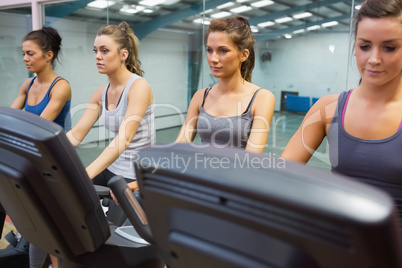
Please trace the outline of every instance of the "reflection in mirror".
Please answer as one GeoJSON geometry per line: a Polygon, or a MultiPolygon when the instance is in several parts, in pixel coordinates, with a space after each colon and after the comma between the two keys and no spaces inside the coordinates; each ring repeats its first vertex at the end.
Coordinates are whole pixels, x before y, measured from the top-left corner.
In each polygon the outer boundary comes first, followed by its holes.
{"type": "MultiPolygon", "coordinates": [[[[124,20],[133,28],[140,41],[139,59],[145,72],[144,78],[150,83],[155,95],[157,131],[168,130],[172,132],[172,137],[164,138],[164,142],[172,142],[184,120],[191,96],[198,90],[217,83],[218,79],[213,76],[206,61],[203,34],[212,19],[238,16],[244,16],[249,22],[257,41],[255,46],[256,60],[252,78],[253,83],[272,92],[276,97],[275,113],[266,151],[279,154],[292,133],[285,132],[294,130],[301,121],[298,116],[293,130],[289,130],[288,119],[299,114],[286,111],[286,93],[309,97],[309,105],[317,99],[325,95],[336,93],[357,86],[359,75],[352,59],[353,34],[350,25],[355,8],[363,1],[322,0],[318,1],[308,0],[295,1],[291,0],[239,0],[235,1],[219,0],[157,0],[119,1],[90,0],[53,3],[45,6],[45,25],[57,28],[63,39],[63,45],[57,71],[69,81],[73,90],[72,109],[73,126],[80,117],[94,89],[106,83],[105,77],[98,74],[92,50],[94,38],[99,27],[107,23],[116,24],[124,20]]],[[[31,12],[29,8],[1,10],[0,22],[1,32],[0,45],[2,49],[0,53],[1,73],[7,86],[6,94],[0,101],[2,106],[8,106],[18,92],[20,83],[29,75],[20,57],[22,37],[28,32],[31,23],[27,17],[31,12]]],[[[109,135],[101,125],[97,125],[84,143],[91,147],[90,142],[108,139],[109,135]]]]}

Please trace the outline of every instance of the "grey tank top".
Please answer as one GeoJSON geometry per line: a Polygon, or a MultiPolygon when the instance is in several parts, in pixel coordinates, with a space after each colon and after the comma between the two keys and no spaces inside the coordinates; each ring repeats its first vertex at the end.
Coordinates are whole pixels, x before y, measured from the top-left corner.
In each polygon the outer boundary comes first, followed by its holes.
{"type": "Polygon", "coordinates": [[[204,102],[211,88],[206,89],[203,97],[203,101],[201,106],[197,123],[197,132],[201,139],[202,143],[206,143],[211,144],[216,147],[229,147],[246,148],[253,122],[253,117],[251,113],[251,108],[258,91],[262,88],[256,90],[246,110],[241,115],[224,117],[215,116],[211,115],[204,110],[204,102]]]}
{"type": "Polygon", "coordinates": [[[347,102],[350,91],[344,91],[339,96],[336,111],[328,132],[329,154],[331,164],[333,172],[342,174],[383,189],[394,197],[398,206],[401,219],[402,215],[402,129],[398,129],[396,133],[387,138],[378,140],[368,140],[362,139],[349,135],[345,130],[343,126],[343,116],[347,106],[347,102]]]}
{"type": "MultiPolygon", "coordinates": [[[[117,160],[110,165],[107,169],[115,174],[120,175],[126,178],[136,180],[133,162],[139,157],[137,153],[139,149],[155,144],[154,108],[154,104],[149,105],[147,108],[145,114],[141,122],[133,139],[126,150],[119,156],[117,160]]],[[[107,109],[107,92],[109,87],[109,83],[105,88],[102,95],[102,121],[106,129],[113,133],[115,138],[117,136],[119,128],[125,116],[128,106],[127,95],[132,84],[135,80],[141,77],[133,73],[122,92],[120,99],[115,110],[109,111],[107,109]]]]}

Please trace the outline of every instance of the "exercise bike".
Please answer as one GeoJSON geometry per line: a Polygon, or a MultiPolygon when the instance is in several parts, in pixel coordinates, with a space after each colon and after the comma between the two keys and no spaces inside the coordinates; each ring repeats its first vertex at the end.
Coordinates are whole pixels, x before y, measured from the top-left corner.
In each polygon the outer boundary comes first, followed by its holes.
{"type": "Polygon", "coordinates": [[[128,267],[161,268],[165,265],[156,246],[150,243],[143,243],[125,238],[115,231],[120,227],[109,222],[105,215],[94,186],[86,174],[85,169],[76,152],[68,140],[63,129],[54,123],[24,111],[2,107],[0,111],[0,202],[22,236],[36,246],[57,257],[61,268],[85,268],[128,267]]]}

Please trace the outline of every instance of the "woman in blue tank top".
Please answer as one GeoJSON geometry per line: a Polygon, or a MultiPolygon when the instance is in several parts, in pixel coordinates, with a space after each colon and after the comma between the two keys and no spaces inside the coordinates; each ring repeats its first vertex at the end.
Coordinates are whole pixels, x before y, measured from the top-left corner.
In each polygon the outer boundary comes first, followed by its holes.
{"type": "Polygon", "coordinates": [[[109,179],[116,175],[121,175],[129,182],[129,186],[132,191],[138,190],[133,163],[137,156],[137,151],[141,148],[153,144],[155,136],[154,121],[154,98],[152,90],[147,81],[142,77],[143,73],[138,56],[138,39],[125,21],[117,25],[107,25],[100,28],[95,39],[93,47],[98,72],[108,76],[109,83],[98,88],[93,94],[84,113],[78,122],[67,135],[73,146],[79,145],[96,122],[102,116],[103,125],[116,136],[103,151],[86,169],[88,176],[92,179],[94,184],[106,186],[109,179]]]}
{"type": "MultiPolygon", "coordinates": [[[[62,39],[56,30],[50,27],[43,27],[42,29],[30,32],[24,37],[22,49],[23,55],[23,60],[29,72],[37,75],[33,78],[27,79],[22,85],[18,95],[10,107],[24,110],[36,114],[48,120],[53,121],[63,127],[66,131],[70,130],[71,126],[70,106],[71,100],[71,89],[69,83],[54,72],[54,66],[60,50],[62,39]]],[[[42,267],[46,257],[47,253],[31,244],[29,248],[30,268],[42,267]]],[[[54,267],[58,267],[56,258],[51,256],[52,262],[54,267]]]]}
{"type": "Polygon", "coordinates": [[[251,83],[251,77],[255,59],[254,50],[255,39],[252,34],[248,21],[242,17],[216,19],[211,22],[205,35],[205,40],[207,55],[207,60],[213,76],[219,79],[218,83],[209,88],[197,91],[193,97],[188,108],[186,119],[175,142],[192,142],[198,132],[202,142],[207,146],[222,147],[240,147],[252,152],[263,152],[266,146],[271,119],[274,111],[275,101],[273,94],[267,90],[261,90],[258,86],[251,83]]]}
{"type": "Polygon", "coordinates": [[[361,79],[359,86],[353,89],[337,95],[331,95],[323,97],[310,109],[300,127],[288,144],[281,156],[286,159],[306,163],[321,143],[324,137],[328,136],[330,162],[333,171],[381,188],[393,196],[398,206],[400,215],[402,218],[402,128],[402,84],[401,80],[402,66],[402,0],[366,0],[362,5],[356,16],[355,37],[355,56],[361,79]]]}
{"type": "Polygon", "coordinates": [[[54,71],[54,66],[60,50],[62,40],[56,30],[50,27],[44,27],[41,29],[30,33],[24,37],[23,44],[23,59],[30,73],[35,73],[36,77],[27,79],[22,85],[18,95],[10,107],[24,110],[29,112],[34,113],[42,117],[55,122],[62,126],[66,131],[70,130],[71,126],[70,106],[71,100],[71,88],[68,82],[59,76],[54,71]]]}

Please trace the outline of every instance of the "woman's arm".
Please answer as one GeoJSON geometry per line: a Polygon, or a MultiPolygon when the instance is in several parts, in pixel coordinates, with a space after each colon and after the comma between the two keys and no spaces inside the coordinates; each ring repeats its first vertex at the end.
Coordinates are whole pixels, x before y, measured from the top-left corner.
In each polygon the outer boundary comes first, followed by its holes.
{"type": "Polygon", "coordinates": [[[24,108],[27,95],[28,88],[32,78],[28,78],[30,79],[26,79],[22,85],[19,91],[19,93],[17,97],[13,102],[10,107],[13,108],[18,109],[22,109],[24,108]]]}
{"type": "Polygon", "coordinates": [[[78,122],[67,134],[68,139],[74,147],[80,144],[85,137],[96,122],[99,118],[102,112],[101,99],[104,87],[102,86],[97,89],[91,97],[85,110],[83,114],[78,122]]]}
{"type": "Polygon", "coordinates": [[[246,150],[252,152],[259,153],[263,152],[267,142],[270,126],[275,106],[275,97],[270,91],[266,90],[260,90],[255,97],[253,108],[254,112],[253,117],[252,129],[251,129],[249,138],[247,143],[246,150]]]}
{"type": "Polygon", "coordinates": [[[145,79],[140,78],[134,81],[128,93],[127,99],[128,101],[128,107],[124,118],[121,124],[117,135],[104,150],[86,169],[87,172],[90,178],[93,178],[114,162],[128,147],[134,137],[139,126],[144,116],[148,106],[152,104],[153,100],[153,94],[151,88],[145,79]]]}
{"type": "Polygon", "coordinates": [[[290,160],[303,163],[307,163],[316,150],[320,145],[327,134],[335,112],[338,98],[339,95],[329,95],[321,98],[313,105],[306,115],[298,130],[297,131],[290,140],[280,157],[290,160]]]}
{"type": "Polygon", "coordinates": [[[202,89],[204,90],[198,90],[193,96],[187,111],[187,115],[184,123],[180,131],[176,140],[177,143],[191,143],[194,139],[197,132],[197,124],[200,108],[202,104],[204,93],[206,89],[202,89]]]}
{"type": "Polygon", "coordinates": [[[52,89],[49,95],[50,100],[49,102],[43,111],[40,116],[51,121],[54,121],[60,113],[67,101],[68,102],[71,98],[71,88],[69,83],[63,79],[57,82],[52,89]]]}

